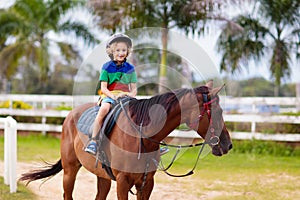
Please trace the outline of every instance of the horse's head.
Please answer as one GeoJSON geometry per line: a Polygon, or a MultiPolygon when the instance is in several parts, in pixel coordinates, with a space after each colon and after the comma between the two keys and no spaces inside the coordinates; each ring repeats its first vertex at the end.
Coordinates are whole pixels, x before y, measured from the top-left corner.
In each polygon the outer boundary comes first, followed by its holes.
{"type": "Polygon", "coordinates": [[[194,89],[197,103],[194,103],[193,110],[188,113],[189,114],[187,125],[191,128],[195,130],[201,137],[205,139],[205,142],[209,144],[212,149],[212,153],[217,156],[221,156],[226,153],[232,148],[232,144],[230,136],[224,122],[222,114],[223,111],[219,104],[219,99],[218,92],[225,86],[221,86],[217,88],[213,88],[213,84],[210,80],[206,85],[206,92],[203,87],[194,89]]]}

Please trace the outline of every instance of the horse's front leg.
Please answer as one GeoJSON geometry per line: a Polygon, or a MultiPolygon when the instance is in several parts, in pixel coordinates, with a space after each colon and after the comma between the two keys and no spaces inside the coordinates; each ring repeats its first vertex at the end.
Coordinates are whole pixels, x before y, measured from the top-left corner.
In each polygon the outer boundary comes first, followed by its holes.
{"type": "Polygon", "coordinates": [[[120,174],[118,174],[117,178],[116,176],[117,188],[117,196],[118,200],[128,200],[128,193],[131,188],[133,185],[133,184],[126,175],[120,174]]]}
{"type": "Polygon", "coordinates": [[[152,176],[151,178],[147,178],[147,179],[143,188],[141,188],[141,185],[136,185],[136,188],[138,192],[137,193],[137,200],[147,200],[149,199],[153,189],[154,185],[154,179],[152,176]]]}
{"type": "Polygon", "coordinates": [[[105,200],[110,190],[111,186],[111,180],[105,179],[106,178],[97,177],[97,191],[96,200],[105,200]]]}

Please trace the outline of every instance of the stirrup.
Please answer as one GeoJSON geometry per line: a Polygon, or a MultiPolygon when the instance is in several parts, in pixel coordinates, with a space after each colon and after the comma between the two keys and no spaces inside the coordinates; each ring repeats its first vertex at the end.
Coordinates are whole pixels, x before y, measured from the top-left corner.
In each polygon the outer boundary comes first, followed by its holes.
{"type": "Polygon", "coordinates": [[[160,150],[160,154],[161,156],[169,152],[169,151],[168,147],[161,147],[160,150]]]}
{"type": "Polygon", "coordinates": [[[93,140],[91,140],[85,149],[85,152],[87,152],[93,155],[96,155],[97,151],[97,143],[93,140]]]}

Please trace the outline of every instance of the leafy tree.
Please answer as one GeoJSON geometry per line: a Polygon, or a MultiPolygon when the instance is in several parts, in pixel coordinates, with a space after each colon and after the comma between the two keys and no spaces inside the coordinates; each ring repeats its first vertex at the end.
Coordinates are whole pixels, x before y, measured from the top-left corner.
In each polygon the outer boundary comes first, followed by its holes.
{"type": "MultiPolygon", "coordinates": [[[[134,28],[151,27],[161,27],[161,33],[162,49],[160,61],[160,86],[166,84],[167,64],[167,54],[168,32],[169,29],[176,28],[182,30],[186,33],[199,33],[204,30],[205,20],[208,14],[216,3],[212,1],[202,0],[195,1],[185,0],[130,0],[126,1],[114,0],[101,1],[93,0],[89,0],[90,4],[94,9],[100,18],[99,23],[100,27],[104,28],[113,32],[120,30],[122,31],[134,28]]],[[[162,91],[163,87],[159,90],[162,91]]]]}
{"type": "MultiPolygon", "coordinates": [[[[159,60],[161,51],[154,45],[148,44],[142,44],[137,46],[136,44],[133,56],[131,61],[135,66],[139,66],[136,69],[139,80],[140,86],[143,85],[142,87],[139,87],[139,94],[148,95],[152,95],[156,93],[158,88],[156,84],[152,84],[157,82],[157,74],[159,73],[159,69],[157,64],[152,61],[159,60]]],[[[181,57],[175,54],[168,52],[167,54],[168,64],[170,68],[175,69],[176,72],[181,72],[182,68],[181,61],[182,63],[181,57]]],[[[168,71],[167,76],[169,82],[172,87],[177,88],[182,86],[181,80],[173,72],[168,71]]]]}
{"type": "Polygon", "coordinates": [[[279,89],[282,79],[290,76],[290,68],[293,56],[298,60],[300,57],[300,53],[299,49],[300,41],[300,1],[290,0],[260,0],[255,3],[252,15],[239,15],[232,20],[242,28],[237,28],[230,23],[226,23],[218,40],[218,50],[222,53],[221,70],[234,72],[238,70],[242,67],[248,65],[250,60],[254,60],[258,65],[262,59],[269,58],[269,68],[275,84],[274,95],[279,96],[279,89]]]}
{"type": "MultiPolygon", "coordinates": [[[[255,97],[259,96],[264,97],[270,97],[274,96],[274,83],[263,78],[254,77],[256,78],[252,78],[238,81],[236,80],[225,79],[226,85],[227,85],[226,90],[226,95],[232,96],[235,97],[243,97],[250,96],[255,97]]],[[[295,84],[285,84],[281,86],[280,87],[280,91],[279,96],[284,96],[288,97],[295,96],[295,84]]]]}
{"type": "Polygon", "coordinates": [[[30,67],[20,66],[18,70],[18,74],[12,81],[12,93],[19,94],[25,93],[34,94],[64,94],[71,95],[73,90],[74,78],[77,73],[78,68],[59,62],[54,64],[54,69],[50,76],[46,86],[42,89],[40,84],[36,84],[39,80],[39,75],[38,71],[30,67]],[[22,74],[22,78],[19,77],[19,74],[22,74]]]}
{"type": "MultiPolygon", "coordinates": [[[[69,19],[65,16],[75,7],[79,7],[84,5],[84,1],[54,0],[45,1],[43,0],[24,0],[20,1],[16,1],[10,8],[4,10],[0,10],[0,52],[1,80],[9,80],[17,71],[20,66],[30,67],[39,71],[39,82],[44,89],[48,78],[51,61],[50,62],[51,47],[55,47],[63,57],[66,63],[73,63],[80,57],[78,51],[72,45],[61,38],[64,34],[68,34],[71,37],[82,40],[89,45],[96,43],[97,40],[86,26],[82,23],[72,19],[69,19]],[[53,35],[57,36],[54,39],[53,35]]],[[[4,88],[7,84],[3,84],[4,88]]]]}

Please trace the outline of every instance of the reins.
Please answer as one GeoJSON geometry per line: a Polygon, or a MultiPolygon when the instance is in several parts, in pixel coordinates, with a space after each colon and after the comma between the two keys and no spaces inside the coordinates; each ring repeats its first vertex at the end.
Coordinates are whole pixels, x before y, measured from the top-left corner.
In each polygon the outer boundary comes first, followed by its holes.
{"type": "MultiPolygon", "coordinates": [[[[211,137],[209,141],[192,145],[183,145],[185,146],[178,145],[180,146],[172,145],[167,145],[165,146],[170,146],[177,147],[177,150],[172,160],[168,166],[168,167],[164,168],[163,164],[161,160],[161,166],[162,166],[161,170],[165,172],[168,175],[174,177],[183,177],[188,176],[193,174],[196,167],[199,161],[201,155],[203,151],[205,144],[210,144],[214,146],[219,144],[219,137],[215,135],[213,126],[210,128],[211,136],[211,137]],[[171,167],[175,160],[179,152],[182,147],[188,148],[193,147],[200,146],[201,144],[201,147],[198,153],[196,161],[192,170],[185,174],[179,175],[174,175],[167,172],[167,170],[171,167]]],[[[213,100],[208,101],[208,98],[206,94],[203,94],[203,99],[205,103],[203,103],[203,109],[201,113],[196,120],[189,124],[190,127],[193,128],[195,123],[199,123],[206,113],[208,117],[210,123],[210,127],[212,125],[212,121],[210,108],[209,106],[216,101],[217,101],[217,98],[211,99],[213,100]]]]}
{"type": "Polygon", "coordinates": [[[193,167],[190,171],[185,174],[177,175],[171,174],[167,171],[173,164],[176,158],[180,151],[180,149],[177,149],[177,150],[174,156],[173,157],[173,158],[169,165],[165,168],[163,165],[162,160],[161,162],[161,166],[160,170],[167,174],[168,175],[172,177],[184,177],[194,174],[194,171],[196,167],[198,164],[198,162],[203,151],[205,144],[209,144],[207,142],[203,142],[205,143],[202,143],[201,149],[199,150],[197,158],[195,163],[193,167]]]}

